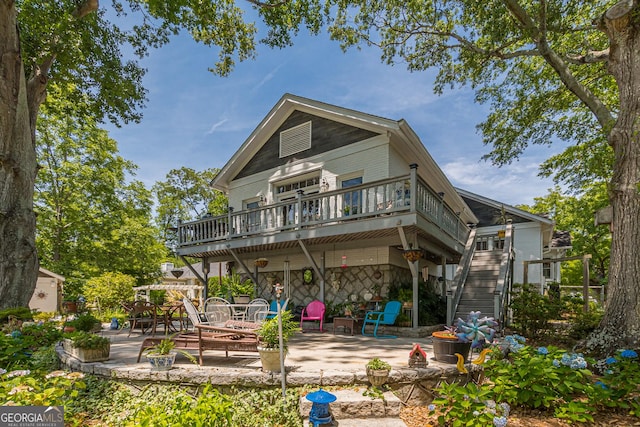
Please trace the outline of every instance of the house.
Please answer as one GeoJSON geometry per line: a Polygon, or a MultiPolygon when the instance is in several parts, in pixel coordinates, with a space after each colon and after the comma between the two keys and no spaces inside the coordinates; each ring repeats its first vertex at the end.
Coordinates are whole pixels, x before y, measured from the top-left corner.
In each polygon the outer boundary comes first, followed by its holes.
{"type": "MultiPolygon", "coordinates": [[[[213,262],[233,262],[234,269],[250,277],[257,285],[258,295],[268,299],[273,296],[273,283],[283,283],[285,296],[297,305],[304,305],[317,298],[332,306],[348,301],[370,305],[380,295],[386,295],[391,284],[410,283],[413,288],[413,305],[418,306],[418,285],[421,280],[436,281],[436,275],[443,275],[443,284],[451,281],[449,265],[459,265],[475,243],[477,230],[469,226],[481,221],[430,155],[425,146],[406,121],[388,119],[292,95],[286,93],[259,124],[210,184],[228,196],[228,214],[178,224],[177,254],[182,257],[193,257],[213,262]]],[[[419,322],[417,309],[411,312],[414,327],[419,322]]]]}
{"type": "Polygon", "coordinates": [[[41,267],[39,269],[37,281],[32,297],[29,303],[29,309],[41,312],[47,312],[49,313],[61,311],[62,289],[65,278],[41,267]]]}

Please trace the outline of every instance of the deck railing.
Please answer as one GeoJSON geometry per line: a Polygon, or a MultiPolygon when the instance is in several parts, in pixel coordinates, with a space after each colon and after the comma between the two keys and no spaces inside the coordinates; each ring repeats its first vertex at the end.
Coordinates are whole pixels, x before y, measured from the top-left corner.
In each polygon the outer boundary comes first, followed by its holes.
{"type": "Polygon", "coordinates": [[[410,175],[387,179],[337,190],[309,194],[299,191],[295,199],[271,204],[257,208],[238,211],[229,210],[228,215],[208,217],[178,225],[178,246],[186,246],[223,241],[235,238],[269,234],[276,232],[306,228],[335,223],[402,213],[418,212],[459,242],[465,242],[469,231],[467,226],[444,202],[441,196],[431,190],[413,171],[410,175]]]}

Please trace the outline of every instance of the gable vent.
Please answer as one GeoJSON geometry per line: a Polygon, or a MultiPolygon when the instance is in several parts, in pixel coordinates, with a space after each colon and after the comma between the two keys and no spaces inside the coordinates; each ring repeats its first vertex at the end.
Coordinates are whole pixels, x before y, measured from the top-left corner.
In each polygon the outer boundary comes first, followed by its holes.
{"type": "Polygon", "coordinates": [[[299,125],[281,132],[280,135],[280,159],[311,148],[311,120],[309,122],[299,125]]]}

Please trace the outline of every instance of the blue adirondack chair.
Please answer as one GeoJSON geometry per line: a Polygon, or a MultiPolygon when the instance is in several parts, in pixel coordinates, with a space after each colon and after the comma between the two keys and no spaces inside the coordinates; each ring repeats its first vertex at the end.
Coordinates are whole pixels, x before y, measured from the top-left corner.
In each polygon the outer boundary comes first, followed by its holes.
{"type": "MultiPolygon", "coordinates": [[[[271,301],[269,311],[266,317],[266,319],[270,319],[276,317],[277,313],[277,302],[278,301],[275,300],[271,301]]],[[[288,297],[285,301],[281,301],[281,310],[283,311],[287,310],[289,300],[288,297]]]]}
{"type": "Polygon", "coordinates": [[[397,336],[391,335],[378,335],[378,327],[381,325],[392,325],[395,323],[396,319],[400,312],[402,305],[399,301],[390,301],[386,303],[383,311],[370,311],[366,312],[362,329],[362,336],[366,335],[365,330],[368,323],[374,325],[373,336],[377,338],[394,338],[397,336]]]}

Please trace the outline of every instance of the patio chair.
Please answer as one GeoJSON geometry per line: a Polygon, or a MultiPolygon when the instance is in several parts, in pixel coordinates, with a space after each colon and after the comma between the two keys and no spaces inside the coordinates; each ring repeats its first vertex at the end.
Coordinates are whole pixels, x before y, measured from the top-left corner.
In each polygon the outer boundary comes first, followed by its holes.
{"type": "Polygon", "coordinates": [[[269,312],[269,303],[265,299],[259,298],[253,299],[255,300],[250,301],[247,307],[245,315],[243,320],[245,321],[258,323],[263,321],[266,317],[269,312]]]}
{"type": "Polygon", "coordinates": [[[234,318],[234,312],[233,308],[229,302],[223,298],[215,297],[211,297],[204,301],[204,313],[209,324],[216,325],[224,324],[227,321],[234,318]]]}
{"type": "MultiPolygon", "coordinates": [[[[268,314],[266,315],[266,319],[270,319],[276,317],[277,315],[277,300],[272,300],[274,301],[271,301],[268,314]]],[[[283,311],[287,310],[289,300],[288,298],[283,302],[281,304],[281,310],[283,311]]]]}
{"type": "Polygon", "coordinates": [[[139,328],[143,334],[150,330],[155,335],[157,318],[157,308],[155,304],[145,301],[135,301],[130,307],[129,305],[128,319],[130,326],[128,337],[134,329],[139,328]]]}
{"type": "Polygon", "coordinates": [[[326,308],[324,303],[318,300],[314,300],[307,305],[303,310],[301,316],[300,327],[302,332],[304,332],[303,326],[303,322],[308,321],[319,321],[319,328],[320,332],[323,332],[323,324],[324,316],[326,308]]]}
{"type": "Polygon", "coordinates": [[[390,301],[386,303],[383,311],[370,311],[366,312],[363,322],[362,333],[363,336],[368,335],[364,332],[368,323],[374,325],[373,336],[376,338],[397,338],[393,335],[378,335],[378,329],[380,325],[393,325],[395,322],[397,317],[400,313],[402,305],[399,301],[390,301]]]}
{"type": "Polygon", "coordinates": [[[195,330],[197,325],[202,324],[209,324],[204,313],[199,312],[192,302],[192,301],[187,298],[183,299],[184,308],[187,314],[188,319],[192,324],[195,330]]]}

